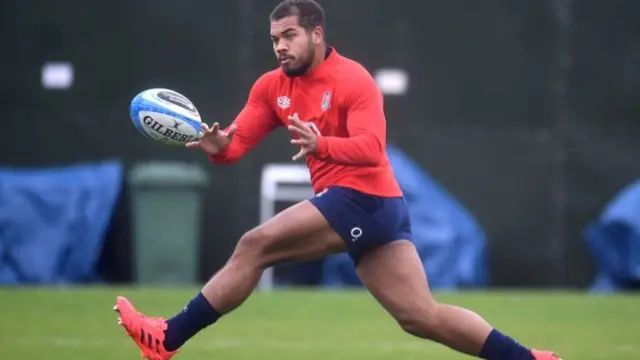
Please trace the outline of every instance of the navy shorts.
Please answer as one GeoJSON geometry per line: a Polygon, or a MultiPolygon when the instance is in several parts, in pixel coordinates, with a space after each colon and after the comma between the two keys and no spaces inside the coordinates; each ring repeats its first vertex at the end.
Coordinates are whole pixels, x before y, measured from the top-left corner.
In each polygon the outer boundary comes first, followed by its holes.
{"type": "Polygon", "coordinates": [[[362,256],[368,251],[379,246],[398,240],[407,240],[412,241],[410,219],[405,199],[401,197],[383,197],[367,194],[348,188],[333,186],[311,199],[311,203],[315,205],[328,221],[330,225],[342,238],[348,248],[348,253],[356,265],[362,256]]]}

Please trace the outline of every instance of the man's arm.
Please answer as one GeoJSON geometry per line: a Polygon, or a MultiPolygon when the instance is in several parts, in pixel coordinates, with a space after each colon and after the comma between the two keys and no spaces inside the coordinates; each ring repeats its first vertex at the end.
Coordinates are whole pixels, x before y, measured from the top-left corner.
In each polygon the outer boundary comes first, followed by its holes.
{"type": "Polygon", "coordinates": [[[325,161],[336,164],[359,166],[375,166],[379,164],[383,157],[386,140],[386,121],[384,115],[382,95],[372,77],[367,74],[359,76],[357,80],[352,80],[348,86],[350,90],[347,96],[347,126],[348,134],[347,138],[324,136],[319,136],[315,156],[325,161]]]}
{"type": "Polygon", "coordinates": [[[271,74],[265,74],[257,80],[250,91],[249,97],[244,107],[233,122],[237,127],[236,131],[230,144],[223,152],[209,156],[210,161],[217,164],[231,164],[236,162],[280,125],[268,101],[268,95],[271,82],[271,74]]]}

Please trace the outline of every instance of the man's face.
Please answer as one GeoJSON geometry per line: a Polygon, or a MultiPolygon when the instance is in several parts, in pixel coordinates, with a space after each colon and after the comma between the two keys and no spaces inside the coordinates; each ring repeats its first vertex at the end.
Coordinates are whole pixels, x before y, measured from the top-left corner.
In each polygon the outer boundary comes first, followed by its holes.
{"type": "Polygon", "coordinates": [[[277,20],[272,20],[271,25],[271,35],[274,51],[282,68],[287,76],[299,76],[307,72],[313,61],[315,54],[315,47],[317,29],[313,31],[308,32],[299,25],[298,16],[290,16],[277,20]]]}

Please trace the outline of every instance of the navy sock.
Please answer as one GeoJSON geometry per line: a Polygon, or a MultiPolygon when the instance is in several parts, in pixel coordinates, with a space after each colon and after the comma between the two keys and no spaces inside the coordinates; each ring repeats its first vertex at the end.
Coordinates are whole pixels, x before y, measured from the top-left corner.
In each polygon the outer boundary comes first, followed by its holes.
{"type": "Polygon", "coordinates": [[[494,329],[488,337],[483,347],[479,356],[480,358],[488,360],[535,360],[531,352],[531,350],[516,342],[516,341],[494,329]]]}
{"type": "Polygon", "coordinates": [[[168,326],[165,332],[165,338],[163,345],[167,351],[173,351],[179,348],[188,340],[201,330],[217,321],[222,316],[209,303],[201,292],[196,297],[192,299],[183,311],[167,321],[168,326]]]}

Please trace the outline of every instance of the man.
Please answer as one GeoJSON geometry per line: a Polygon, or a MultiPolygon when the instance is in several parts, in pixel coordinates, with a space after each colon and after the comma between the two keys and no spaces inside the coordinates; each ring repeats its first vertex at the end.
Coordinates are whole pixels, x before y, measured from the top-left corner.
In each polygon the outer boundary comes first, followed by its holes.
{"type": "Polygon", "coordinates": [[[119,296],[115,308],[120,314],[120,322],[142,351],[142,355],[152,360],[169,360],[190,337],[241,305],[247,299],[258,282],[264,269],[275,264],[320,258],[333,253],[348,251],[364,285],[407,333],[436,341],[464,353],[490,360],[549,360],[558,359],[553,353],[530,350],[494,329],[475,313],[458,307],[437,303],[430,294],[423,267],[411,239],[411,228],[406,204],[385,153],[386,129],[382,96],[374,80],[359,63],[343,57],[324,43],[324,11],[314,0],[284,0],[271,13],[271,36],[280,67],[261,76],[251,89],[247,103],[235,120],[225,131],[216,124],[203,126],[203,138],[186,146],[203,150],[214,164],[229,164],[237,161],[274,129],[285,124],[292,135],[291,145],[301,148],[292,160],[305,159],[310,171],[315,197],[292,206],[242,236],[227,263],[180,313],[168,320],[148,317],[136,311],[127,299],[119,296]]]}

